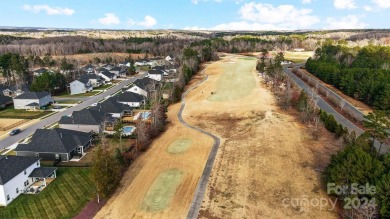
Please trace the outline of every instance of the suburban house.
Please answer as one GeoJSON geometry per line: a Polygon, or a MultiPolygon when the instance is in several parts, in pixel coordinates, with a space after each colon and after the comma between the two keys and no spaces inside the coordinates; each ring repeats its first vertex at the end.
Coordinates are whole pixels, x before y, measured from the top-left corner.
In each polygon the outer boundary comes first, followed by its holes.
{"type": "Polygon", "coordinates": [[[131,115],[133,110],[133,108],[128,105],[118,102],[117,103],[116,97],[111,97],[104,101],[99,103],[95,106],[90,108],[90,110],[93,110],[106,113],[106,114],[110,114],[113,118],[120,118],[124,116],[125,115],[131,115]]]}
{"type": "Polygon", "coordinates": [[[0,206],[6,206],[8,205],[21,194],[29,191],[30,188],[34,185],[46,186],[46,180],[51,178],[52,179],[56,178],[56,172],[57,168],[51,167],[40,167],[40,158],[36,157],[7,156],[0,155],[0,206]]]}
{"type": "Polygon", "coordinates": [[[89,92],[93,90],[93,88],[89,80],[88,80],[78,79],[80,80],[75,80],[69,84],[70,92],[71,95],[83,93],[85,93],[89,92]]]}
{"type": "Polygon", "coordinates": [[[25,92],[29,92],[29,85],[25,84],[23,85],[15,85],[10,87],[3,85],[2,84],[0,88],[1,92],[1,95],[12,97],[18,96],[19,95],[25,92]]]}
{"type": "Polygon", "coordinates": [[[125,92],[131,92],[135,93],[148,97],[148,93],[153,90],[155,89],[156,84],[158,81],[152,79],[147,77],[144,78],[140,79],[138,79],[133,82],[133,86],[127,89],[124,89],[125,92]]]}
{"type": "Polygon", "coordinates": [[[164,77],[164,76],[168,76],[168,73],[161,69],[151,69],[153,70],[149,70],[148,73],[147,77],[148,77],[157,81],[162,81],[164,77]]]}
{"type": "Polygon", "coordinates": [[[0,109],[6,108],[8,106],[13,104],[13,99],[11,97],[0,95],[0,109]]]}
{"type": "Polygon", "coordinates": [[[129,92],[124,92],[116,96],[115,97],[117,102],[124,104],[126,104],[132,107],[139,107],[146,103],[145,102],[146,97],[137,93],[129,92]]]}
{"type": "Polygon", "coordinates": [[[44,91],[42,92],[27,92],[15,97],[13,100],[15,110],[16,109],[38,109],[44,106],[54,103],[54,101],[52,97],[48,92],[44,91]]]}
{"type": "Polygon", "coordinates": [[[60,128],[79,131],[86,132],[91,132],[100,133],[102,130],[102,126],[104,121],[109,117],[111,116],[106,116],[103,112],[96,110],[87,109],[83,109],[79,111],[74,111],[71,116],[64,116],[60,119],[59,124],[59,128],[60,128]]]}
{"type": "Polygon", "coordinates": [[[117,65],[120,67],[127,66],[125,67],[130,67],[131,65],[130,61],[123,61],[125,62],[121,62],[117,65]]]}
{"type": "Polygon", "coordinates": [[[104,80],[99,76],[93,73],[89,73],[91,74],[85,74],[80,76],[79,81],[83,82],[81,83],[85,83],[89,82],[92,86],[93,88],[98,87],[104,84],[104,80]]]}
{"type": "Polygon", "coordinates": [[[105,64],[100,67],[108,70],[112,70],[110,69],[114,68],[114,66],[110,64],[105,64]]]}
{"type": "Polygon", "coordinates": [[[165,57],[165,60],[168,62],[172,62],[174,59],[174,57],[169,55],[165,57]]]}
{"type": "Polygon", "coordinates": [[[116,75],[116,77],[120,77],[122,75],[118,74],[122,71],[122,68],[120,67],[115,67],[111,69],[108,71],[116,75]]]}
{"type": "Polygon", "coordinates": [[[39,76],[43,74],[44,72],[48,72],[48,69],[44,68],[40,68],[33,71],[33,73],[34,76],[39,76]]]}
{"type": "Polygon", "coordinates": [[[116,79],[117,77],[117,75],[107,70],[104,71],[99,73],[99,77],[100,75],[102,79],[103,78],[106,82],[109,82],[116,79]]]}
{"type": "Polygon", "coordinates": [[[85,151],[91,146],[93,138],[91,133],[89,133],[59,128],[55,128],[53,129],[37,129],[33,135],[28,143],[22,143],[18,144],[15,150],[17,156],[38,157],[43,160],[56,161],[64,161],[66,162],[72,159],[73,156],[81,157],[85,155],[85,151]]]}
{"type": "Polygon", "coordinates": [[[89,64],[85,66],[80,69],[86,73],[93,73],[95,68],[96,68],[96,67],[90,64],[89,64]]]}

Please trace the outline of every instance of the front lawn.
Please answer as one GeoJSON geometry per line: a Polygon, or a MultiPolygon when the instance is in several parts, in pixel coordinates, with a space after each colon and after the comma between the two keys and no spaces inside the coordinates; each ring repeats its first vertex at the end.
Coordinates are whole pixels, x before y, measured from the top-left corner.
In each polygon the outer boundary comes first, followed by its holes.
{"type": "MultiPolygon", "coordinates": [[[[72,97],[89,97],[97,94],[101,92],[99,91],[90,91],[92,92],[84,93],[77,94],[71,95],[67,93],[69,92],[64,92],[56,95],[55,97],[65,97],[63,98],[67,97],[71,98],[72,97]]],[[[98,87],[97,89],[99,89],[98,87]]]]}
{"type": "Polygon", "coordinates": [[[75,167],[71,168],[59,168],[57,171],[57,178],[50,184],[43,191],[36,195],[28,195],[22,194],[7,207],[0,207],[0,218],[72,218],[78,214],[82,209],[94,196],[94,188],[91,174],[89,168],[78,168],[75,167]]]}
{"type": "Polygon", "coordinates": [[[5,109],[0,111],[0,118],[5,118],[24,119],[36,119],[47,115],[51,113],[52,112],[44,111],[27,111],[23,109],[15,109],[12,107],[8,107],[5,109]]]}
{"type": "Polygon", "coordinates": [[[103,85],[94,89],[98,90],[102,90],[107,89],[114,86],[113,84],[106,84],[104,85],[103,85]]]}

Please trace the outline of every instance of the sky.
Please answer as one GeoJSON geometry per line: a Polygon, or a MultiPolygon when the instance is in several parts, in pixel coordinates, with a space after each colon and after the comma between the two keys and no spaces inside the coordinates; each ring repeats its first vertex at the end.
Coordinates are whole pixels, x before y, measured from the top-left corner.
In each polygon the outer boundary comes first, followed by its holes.
{"type": "Polygon", "coordinates": [[[0,0],[2,11],[0,15],[0,26],[63,28],[121,29],[131,30],[146,29],[177,29],[200,30],[278,30],[337,29],[390,28],[390,0],[264,0],[260,1],[242,0],[114,0],[110,1],[104,0],[63,0],[59,1],[49,0],[0,0]]]}

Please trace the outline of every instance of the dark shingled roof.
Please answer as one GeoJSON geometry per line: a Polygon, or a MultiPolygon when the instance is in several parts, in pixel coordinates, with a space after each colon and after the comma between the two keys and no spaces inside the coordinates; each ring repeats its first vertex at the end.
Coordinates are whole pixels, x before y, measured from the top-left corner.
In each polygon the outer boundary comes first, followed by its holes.
{"type": "Polygon", "coordinates": [[[111,71],[106,70],[100,73],[102,74],[109,78],[113,78],[115,75],[116,74],[109,72],[111,71]]]}
{"type": "Polygon", "coordinates": [[[40,178],[45,178],[49,177],[52,173],[58,169],[59,168],[53,167],[37,167],[39,168],[35,168],[29,176],[29,177],[40,178]]]}
{"type": "Polygon", "coordinates": [[[41,158],[33,157],[9,156],[6,156],[0,155],[0,185],[4,185],[5,184],[16,176],[21,173],[26,169],[38,161],[41,158]]]}
{"type": "Polygon", "coordinates": [[[83,109],[79,111],[74,111],[70,117],[64,116],[60,119],[59,124],[73,124],[92,125],[99,125],[104,121],[105,113],[99,111],[87,109],[83,109]]]}
{"type": "Polygon", "coordinates": [[[0,84],[0,92],[2,92],[7,89],[9,89],[9,87],[3,84],[0,84]]]}
{"type": "Polygon", "coordinates": [[[138,79],[137,80],[133,82],[133,84],[144,90],[146,90],[147,86],[151,84],[154,84],[156,81],[152,79],[145,77],[146,78],[138,79]]]}
{"type": "Polygon", "coordinates": [[[74,148],[78,146],[82,146],[89,142],[91,138],[91,134],[89,133],[82,132],[66,129],[56,128],[54,129],[37,129],[35,133],[33,134],[29,143],[25,144],[20,144],[16,147],[15,151],[28,151],[39,152],[62,153],[68,153],[75,149],[74,148]]]}
{"type": "Polygon", "coordinates": [[[21,91],[25,92],[29,92],[29,85],[25,84],[21,85],[15,85],[9,88],[11,91],[23,90],[21,91]]]}
{"type": "Polygon", "coordinates": [[[165,73],[161,70],[152,70],[154,69],[148,71],[149,74],[161,75],[165,73]]]}
{"type": "Polygon", "coordinates": [[[40,92],[26,92],[14,98],[15,99],[40,99],[49,95],[51,95],[48,92],[44,91],[40,92]]]}
{"type": "Polygon", "coordinates": [[[7,96],[0,95],[0,104],[4,104],[8,102],[12,101],[12,98],[7,96]]]}
{"type": "Polygon", "coordinates": [[[109,114],[116,113],[121,113],[124,111],[132,111],[133,109],[133,108],[125,104],[119,103],[117,102],[116,97],[113,97],[109,98],[103,102],[97,104],[97,106],[89,108],[92,110],[98,111],[106,113],[111,113],[109,114]]]}
{"type": "Polygon", "coordinates": [[[139,94],[131,92],[123,92],[123,93],[116,96],[116,100],[119,102],[140,102],[144,100],[145,98],[145,97],[139,94]]]}
{"type": "Polygon", "coordinates": [[[92,79],[101,80],[100,76],[99,76],[95,74],[84,74],[83,76],[82,74],[78,80],[83,83],[86,84],[87,84],[90,79],[92,79]]]}
{"type": "Polygon", "coordinates": [[[38,69],[32,72],[40,73],[38,74],[43,73],[49,71],[45,68],[40,68],[38,69]]]}

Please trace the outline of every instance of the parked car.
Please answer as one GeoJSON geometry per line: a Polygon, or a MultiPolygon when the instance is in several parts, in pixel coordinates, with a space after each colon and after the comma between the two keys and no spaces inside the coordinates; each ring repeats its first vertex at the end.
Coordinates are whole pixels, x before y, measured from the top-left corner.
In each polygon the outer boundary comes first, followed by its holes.
{"type": "Polygon", "coordinates": [[[8,134],[11,136],[13,136],[18,134],[22,131],[19,129],[15,129],[13,130],[8,134]]]}

